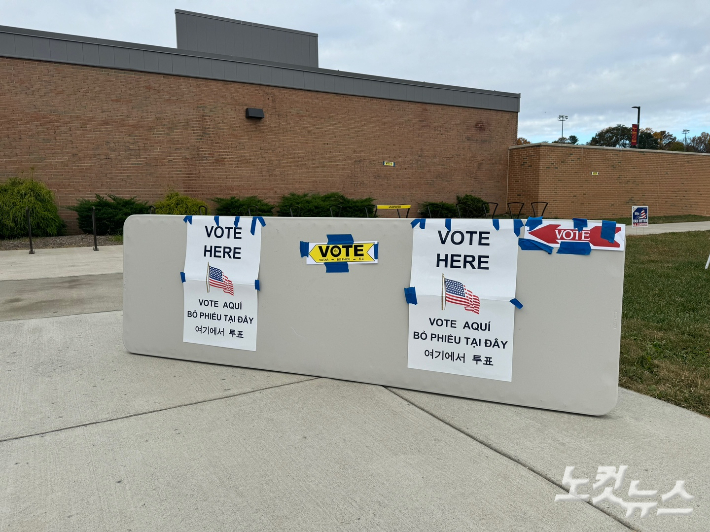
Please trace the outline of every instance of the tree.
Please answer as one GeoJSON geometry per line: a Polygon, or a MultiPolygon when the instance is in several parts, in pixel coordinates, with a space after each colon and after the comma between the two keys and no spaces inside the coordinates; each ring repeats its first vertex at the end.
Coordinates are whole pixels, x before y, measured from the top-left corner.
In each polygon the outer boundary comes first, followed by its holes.
{"type": "Polygon", "coordinates": [[[653,133],[653,137],[657,139],[658,143],[659,149],[666,150],[670,149],[670,146],[677,142],[678,140],[675,136],[670,133],[666,131],[658,131],[653,133]]]}
{"type": "Polygon", "coordinates": [[[553,142],[553,143],[562,144],[573,144],[573,145],[577,144],[579,140],[577,139],[579,138],[574,135],[570,135],[569,137],[561,137],[554,141],[553,142]]]}
{"type": "Polygon", "coordinates": [[[593,146],[618,147],[626,147],[630,146],[631,136],[631,128],[618,123],[617,125],[603,129],[597,132],[587,144],[593,146]]]}
{"type": "MultiPolygon", "coordinates": [[[[617,147],[630,147],[631,143],[631,128],[618,123],[616,126],[606,128],[601,130],[589,141],[588,145],[596,146],[617,147]]],[[[654,131],[648,127],[639,132],[638,139],[638,148],[643,149],[658,149],[659,143],[658,139],[654,137],[654,131]]]]}
{"type": "Polygon", "coordinates": [[[518,145],[530,144],[530,141],[525,138],[521,137],[518,137],[516,143],[518,145]]]}
{"type": "Polygon", "coordinates": [[[648,149],[655,150],[659,149],[659,139],[654,136],[654,131],[650,128],[645,128],[639,132],[638,139],[638,148],[643,149],[648,149]]]}
{"type": "MultiPolygon", "coordinates": [[[[685,146],[682,142],[678,141],[674,141],[666,146],[665,150],[670,151],[680,151],[678,152],[686,151],[685,146]]],[[[691,151],[693,150],[688,150],[691,151]]]]}
{"type": "Polygon", "coordinates": [[[710,153],[710,133],[702,132],[700,135],[692,137],[688,142],[688,149],[692,148],[692,151],[703,153],[710,153]]]}

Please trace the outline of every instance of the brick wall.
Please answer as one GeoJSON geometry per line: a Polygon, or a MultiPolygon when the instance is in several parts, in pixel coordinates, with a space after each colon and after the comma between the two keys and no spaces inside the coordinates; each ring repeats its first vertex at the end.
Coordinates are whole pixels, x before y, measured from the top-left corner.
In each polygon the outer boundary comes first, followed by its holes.
{"type": "Polygon", "coordinates": [[[615,217],[631,217],[631,205],[648,205],[650,216],[686,214],[710,215],[710,154],[706,154],[548,144],[512,146],[509,151],[508,201],[521,201],[526,203],[524,213],[530,214],[530,201],[546,201],[550,204],[544,216],[563,218],[580,217],[594,218],[615,217]]]}
{"type": "MultiPolygon", "coordinates": [[[[256,195],[275,203],[282,194],[338,191],[351,196],[371,196],[381,203],[419,203],[423,201],[454,201],[457,194],[471,193],[492,201],[505,202],[508,149],[516,140],[517,113],[349,96],[219,81],[14,59],[0,58],[0,181],[34,168],[34,176],[54,190],[59,206],[73,205],[79,199],[110,193],[156,202],[171,188],[198,198],[256,195]],[[264,108],[265,118],[259,122],[245,119],[246,107],[264,108]],[[382,166],[384,160],[397,162],[394,168],[382,166]]],[[[61,210],[75,232],[75,213],[61,210]]]]}

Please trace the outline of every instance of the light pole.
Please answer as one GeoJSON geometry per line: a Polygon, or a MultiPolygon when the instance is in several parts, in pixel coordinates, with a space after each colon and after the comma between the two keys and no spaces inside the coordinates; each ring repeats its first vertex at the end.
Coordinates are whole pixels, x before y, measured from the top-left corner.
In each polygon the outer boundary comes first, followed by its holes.
{"type": "Polygon", "coordinates": [[[636,122],[637,128],[637,139],[636,148],[639,149],[640,145],[640,111],[641,107],[639,106],[632,106],[632,108],[636,108],[637,110],[637,124],[636,122]]]}
{"type": "Polygon", "coordinates": [[[564,115],[559,115],[558,118],[559,121],[561,121],[561,127],[562,125],[561,134],[562,132],[561,137],[562,138],[564,139],[564,121],[568,119],[568,116],[564,115]]]}
{"type": "Polygon", "coordinates": [[[687,143],[687,135],[689,132],[688,128],[683,130],[684,138],[684,152],[686,151],[687,143]]]}

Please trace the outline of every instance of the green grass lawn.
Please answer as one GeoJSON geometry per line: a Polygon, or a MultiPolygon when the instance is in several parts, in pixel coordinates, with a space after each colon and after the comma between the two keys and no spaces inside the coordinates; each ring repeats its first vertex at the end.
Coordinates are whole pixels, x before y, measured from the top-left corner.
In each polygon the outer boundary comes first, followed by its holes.
{"type": "Polygon", "coordinates": [[[694,232],[628,237],[627,242],[621,340],[620,375],[620,386],[678,405],[710,417],[710,270],[704,269],[710,250],[710,231],[694,232]]]}

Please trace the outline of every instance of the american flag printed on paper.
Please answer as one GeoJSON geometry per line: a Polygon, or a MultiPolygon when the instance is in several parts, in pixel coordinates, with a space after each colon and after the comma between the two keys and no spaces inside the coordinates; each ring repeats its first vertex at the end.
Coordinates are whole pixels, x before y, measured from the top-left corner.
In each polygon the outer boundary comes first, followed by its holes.
{"type": "Polygon", "coordinates": [[[479,314],[480,310],[480,299],[469,290],[460,282],[453,280],[444,278],[445,292],[445,302],[462,305],[466,311],[470,311],[479,314]]]}
{"type": "Polygon", "coordinates": [[[233,285],[231,281],[223,273],[221,269],[212,267],[208,265],[208,286],[212,286],[223,290],[223,292],[227,293],[233,296],[234,294],[233,285]]]}

